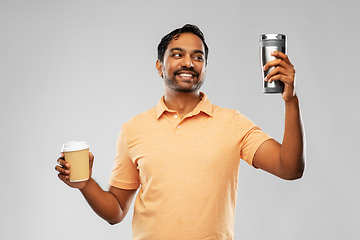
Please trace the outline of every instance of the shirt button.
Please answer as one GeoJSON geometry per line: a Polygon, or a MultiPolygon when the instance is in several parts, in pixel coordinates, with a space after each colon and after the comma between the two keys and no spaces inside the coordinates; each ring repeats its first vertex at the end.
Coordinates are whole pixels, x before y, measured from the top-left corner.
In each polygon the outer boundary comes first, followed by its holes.
{"type": "Polygon", "coordinates": [[[178,115],[174,115],[174,118],[177,119],[178,117],[178,115]]]}
{"type": "Polygon", "coordinates": [[[180,127],[180,125],[177,125],[178,130],[180,127]]]}

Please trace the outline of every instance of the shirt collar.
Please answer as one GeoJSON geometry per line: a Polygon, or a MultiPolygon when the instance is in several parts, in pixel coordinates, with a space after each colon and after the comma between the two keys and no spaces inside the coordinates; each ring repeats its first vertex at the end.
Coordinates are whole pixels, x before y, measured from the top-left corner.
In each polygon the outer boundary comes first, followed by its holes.
{"type": "MultiPolygon", "coordinates": [[[[202,99],[190,114],[192,115],[196,115],[201,112],[203,112],[210,116],[211,118],[213,114],[212,105],[211,103],[205,94],[201,92],[202,99]]],[[[168,109],[164,102],[164,96],[162,96],[162,97],[159,101],[156,107],[156,111],[157,119],[159,119],[162,114],[166,111],[171,112],[176,112],[173,110],[168,109]]]]}

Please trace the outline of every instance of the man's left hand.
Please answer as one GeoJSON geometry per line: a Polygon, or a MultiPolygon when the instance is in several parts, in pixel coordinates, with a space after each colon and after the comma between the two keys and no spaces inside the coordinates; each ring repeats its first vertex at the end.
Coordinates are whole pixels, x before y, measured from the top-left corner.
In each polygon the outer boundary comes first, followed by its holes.
{"type": "Polygon", "coordinates": [[[265,64],[263,70],[265,71],[271,68],[271,67],[275,67],[265,78],[264,80],[270,83],[276,80],[281,80],[284,84],[284,90],[282,94],[282,96],[285,102],[289,101],[294,98],[296,94],[295,91],[294,83],[295,79],[295,71],[294,67],[291,63],[287,55],[283,53],[278,51],[275,51],[270,54],[276,58],[278,58],[265,64]]]}

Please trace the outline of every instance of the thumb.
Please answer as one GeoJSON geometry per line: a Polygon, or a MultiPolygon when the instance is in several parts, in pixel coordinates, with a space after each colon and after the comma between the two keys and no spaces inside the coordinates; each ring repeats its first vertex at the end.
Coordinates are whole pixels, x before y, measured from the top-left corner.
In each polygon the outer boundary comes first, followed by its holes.
{"type": "Polygon", "coordinates": [[[89,168],[92,169],[94,159],[94,155],[90,152],[89,153],[89,168]]]}

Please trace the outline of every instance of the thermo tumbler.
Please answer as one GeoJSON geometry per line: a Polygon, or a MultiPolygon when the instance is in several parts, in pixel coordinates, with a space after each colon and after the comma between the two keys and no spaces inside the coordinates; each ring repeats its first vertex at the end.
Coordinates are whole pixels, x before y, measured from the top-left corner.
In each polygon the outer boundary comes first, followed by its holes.
{"type": "MultiPolygon", "coordinates": [[[[264,65],[268,62],[277,59],[269,53],[273,51],[278,51],[282,52],[286,54],[286,36],[282,34],[264,34],[260,36],[260,55],[261,65],[262,69],[264,65]]],[[[282,93],[284,88],[284,83],[278,80],[274,81],[271,83],[264,81],[264,79],[267,75],[269,73],[275,68],[271,66],[271,68],[265,71],[262,70],[263,81],[263,92],[266,93],[282,93]]]]}

